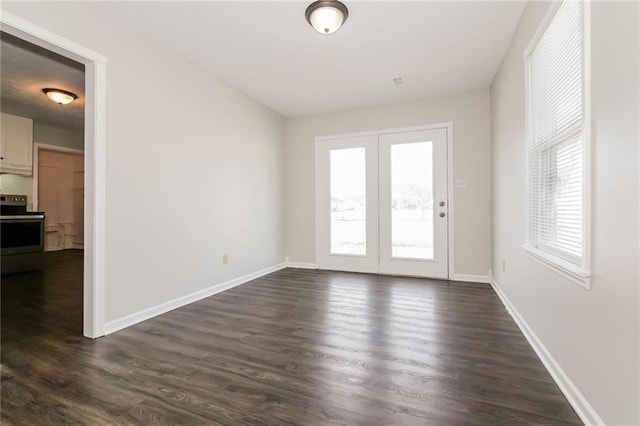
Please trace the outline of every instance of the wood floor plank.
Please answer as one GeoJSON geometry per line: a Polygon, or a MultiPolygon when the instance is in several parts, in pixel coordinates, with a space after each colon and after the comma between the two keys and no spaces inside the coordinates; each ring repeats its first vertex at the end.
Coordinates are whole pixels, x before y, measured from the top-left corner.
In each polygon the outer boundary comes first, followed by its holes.
{"type": "Polygon", "coordinates": [[[242,425],[573,425],[581,423],[489,285],[326,271],[285,269],[94,341],[82,337],[82,251],[47,252],[45,271],[2,277],[1,420],[3,425],[57,424],[242,425]]]}

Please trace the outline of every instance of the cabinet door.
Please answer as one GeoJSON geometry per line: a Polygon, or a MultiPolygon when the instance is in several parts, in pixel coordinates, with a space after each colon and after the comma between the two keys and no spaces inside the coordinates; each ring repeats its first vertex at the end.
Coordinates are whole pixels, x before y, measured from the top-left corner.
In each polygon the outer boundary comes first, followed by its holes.
{"type": "Polygon", "coordinates": [[[8,114],[2,112],[0,124],[1,141],[0,156],[0,171],[4,173],[12,173],[26,175],[32,175],[33,130],[33,122],[29,119],[8,114]]]}

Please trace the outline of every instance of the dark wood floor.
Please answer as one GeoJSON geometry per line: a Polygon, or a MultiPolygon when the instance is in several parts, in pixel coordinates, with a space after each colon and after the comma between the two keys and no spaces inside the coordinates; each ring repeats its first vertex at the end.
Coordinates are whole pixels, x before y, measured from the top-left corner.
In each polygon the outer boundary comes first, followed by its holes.
{"type": "Polygon", "coordinates": [[[135,424],[314,425],[455,425],[580,424],[579,420],[489,286],[347,273],[286,269],[95,341],[81,337],[81,251],[47,253],[47,271],[9,276],[2,279],[2,334],[1,421],[3,425],[135,424]]]}

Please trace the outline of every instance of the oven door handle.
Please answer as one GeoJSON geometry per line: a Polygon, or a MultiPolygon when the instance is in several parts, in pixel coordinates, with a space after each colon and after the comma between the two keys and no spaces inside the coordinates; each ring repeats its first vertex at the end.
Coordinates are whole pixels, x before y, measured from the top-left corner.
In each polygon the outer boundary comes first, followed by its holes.
{"type": "Polygon", "coordinates": [[[41,214],[43,215],[2,215],[0,216],[0,220],[15,220],[36,219],[44,219],[45,215],[41,214]]]}

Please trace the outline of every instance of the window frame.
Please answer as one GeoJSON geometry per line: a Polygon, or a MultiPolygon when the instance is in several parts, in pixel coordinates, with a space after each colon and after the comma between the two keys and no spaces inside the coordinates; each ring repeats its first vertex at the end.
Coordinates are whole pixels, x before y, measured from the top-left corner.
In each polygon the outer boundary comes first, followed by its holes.
{"type": "Polygon", "coordinates": [[[532,222],[530,211],[531,201],[531,137],[530,106],[531,94],[530,55],[535,49],[562,5],[568,0],[553,2],[523,54],[525,75],[525,117],[526,145],[526,213],[525,244],[521,246],[531,258],[539,262],[587,290],[591,289],[591,153],[592,149],[591,138],[591,118],[590,31],[591,13],[589,1],[581,1],[583,12],[583,114],[582,128],[583,180],[582,184],[583,206],[583,236],[582,259],[581,265],[577,265],[555,255],[549,251],[542,250],[533,244],[530,237],[532,222]]]}

